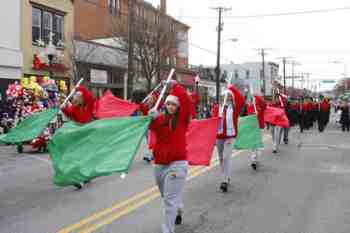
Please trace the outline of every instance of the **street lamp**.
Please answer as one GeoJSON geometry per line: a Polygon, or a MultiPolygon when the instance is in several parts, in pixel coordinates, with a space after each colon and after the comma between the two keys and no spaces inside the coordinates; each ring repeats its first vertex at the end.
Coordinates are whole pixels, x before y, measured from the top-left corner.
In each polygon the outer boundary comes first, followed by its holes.
{"type": "Polygon", "coordinates": [[[53,78],[53,74],[52,67],[54,57],[57,55],[57,51],[56,47],[53,43],[53,35],[54,35],[51,31],[49,37],[50,37],[48,46],[46,48],[46,54],[48,58],[49,62],[49,75],[51,79],[53,78]]]}
{"type": "Polygon", "coordinates": [[[221,44],[222,44],[229,41],[232,42],[238,42],[238,38],[230,38],[226,39],[222,41],[221,40],[221,44]]]}

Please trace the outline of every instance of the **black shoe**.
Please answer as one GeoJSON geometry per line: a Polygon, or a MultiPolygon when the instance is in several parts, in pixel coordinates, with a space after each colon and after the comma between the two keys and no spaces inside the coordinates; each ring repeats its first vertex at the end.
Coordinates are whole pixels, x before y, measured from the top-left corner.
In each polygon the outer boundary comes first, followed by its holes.
{"type": "Polygon", "coordinates": [[[276,154],[277,152],[277,150],[273,150],[273,153],[276,154]]]}
{"type": "Polygon", "coordinates": [[[284,143],[286,145],[288,145],[288,140],[285,140],[284,143]]]}
{"type": "Polygon", "coordinates": [[[228,183],[226,182],[222,182],[220,186],[221,191],[225,193],[228,191],[228,183]]]}
{"type": "Polygon", "coordinates": [[[79,184],[74,184],[73,186],[77,188],[77,190],[81,190],[83,186],[80,182],[79,184]]]}
{"type": "Polygon", "coordinates": [[[181,225],[182,223],[182,215],[180,214],[179,213],[176,217],[175,221],[175,225],[181,225]]]}
{"type": "Polygon", "coordinates": [[[148,163],[151,163],[152,159],[148,158],[149,157],[145,157],[142,159],[148,163]]]}
{"type": "Polygon", "coordinates": [[[256,171],[257,169],[257,164],[256,163],[252,163],[251,165],[252,169],[256,171]]]}

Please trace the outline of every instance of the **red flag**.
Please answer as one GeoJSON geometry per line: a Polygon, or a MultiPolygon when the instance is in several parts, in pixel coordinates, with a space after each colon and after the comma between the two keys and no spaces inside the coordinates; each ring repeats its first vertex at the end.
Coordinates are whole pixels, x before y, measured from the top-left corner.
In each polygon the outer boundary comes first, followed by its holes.
{"type": "Polygon", "coordinates": [[[285,112],[284,109],[279,108],[270,106],[267,106],[266,111],[265,109],[264,116],[265,122],[267,122],[271,124],[280,126],[284,128],[288,128],[290,125],[289,126],[289,121],[285,112]]]}
{"type": "Polygon", "coordinates": [[[131,116],[139,107],[139,105],[123,100],[114,96],[111,91],[110,92],[109,90],[105,92],[104,96],[99,99],[96,103],[95,110],[95,117],[98,119],[103,119],[117,117],[122,117],[131,116]]]}
{"type": "MultiPolygon", "coordinates": [[[[219,124],[219,118],[209,118],[211,119],[199,120],[192,120],[190,124],[186,135],[187,143],[187,152],[189,165],[196,166],[209,166],[212,158],[213,152],[214,147],[216,142],[216,137],[219,124]]],[[[156,141],[156,136],[152,133],[150,134],[149,147],[151,148],[155,145],[156,141]]]]}
{"type": "Polygon", "coordinates": [[[188,161],[190,165],[195,166],[209,166],[212,158],[213,152],[214,147],[216,142],[216,137],[219,124],[219,118],[210,118],[212,119],[198,120],[194,120],[190,122],[189,128],[187,132],[187,149],[188,161]]]}

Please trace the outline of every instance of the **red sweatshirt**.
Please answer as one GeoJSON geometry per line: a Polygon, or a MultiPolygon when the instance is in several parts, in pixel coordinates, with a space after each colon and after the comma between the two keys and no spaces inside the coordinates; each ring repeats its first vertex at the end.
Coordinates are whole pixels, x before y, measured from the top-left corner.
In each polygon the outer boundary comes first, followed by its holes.
{"type": "MultiPolygon", "coordinates": [[[[217,135],[217,138],[220,139],[224,139],[234,137],[236,137],[238,133],[238,120],[242,107],[244,106],[245,100],[244,96],[242,96],[240,92],[236,87],[232,86],[231,85],[228,89],[233,93],[235,101],[235,108],[234,110],[232,120],[233,118],[233,123],[235,131],[235,135],[231,136],[227,136],[227,129],[226,114],[227,108],[224,108],[223,115],[221,120],[223,121],[223,133],[217,135]]],[[[219,115],[214,115],[217,116],[219,115]]]]}
{"type": "Polygon", "coordinates": [[[328,101],[327,100],[323,100],[320,104],[320,110],[324,112],[329,112],[330,110],[330,105],[328,101]]]}
{"type": "Polygon", "coordinates": [[[91,92],[87,90],[84,86],[81,85],[78,89],[82,94],[85,104],[84,106],[78,106],[72,105],[63,109],[62,110],[65,115],[72,120],[78,123],[82,124],[91,122],[93,119],[93,115],[94,109],[95,99],[91,92]]]}
{"type": "Polygon", "coordinates": [[[173,88],[170,94],[178,97],[180,104],[180,109],[177,121],[176,127],[174,130],[171,123],[175,116],[171,115],[162,114],[151,122],[150,128],[156,136],[156,143],[153,148],[153,152],[155,159],[155,164],[168,165],[175,161],[187,160],[186,141],[186,134],[188,126],[190,122],[191,114],[191,100],[185,89],[181,86],[177,84],[173,88]]]}

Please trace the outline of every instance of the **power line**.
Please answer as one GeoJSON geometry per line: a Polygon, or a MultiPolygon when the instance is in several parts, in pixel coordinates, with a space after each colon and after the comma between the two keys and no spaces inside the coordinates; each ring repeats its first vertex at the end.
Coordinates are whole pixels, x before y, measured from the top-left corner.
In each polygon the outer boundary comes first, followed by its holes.
{"type": "MultiPolygon", "coordinates": [[[[191,43],[189,43],[189,45],[198,49],[202,50],[215,56],[217,55],[217,52],[216,52],[212,50],[210,50],[206,48],[204,48],[198,45],[191,43]]],[[[232,60],[222,56],[219,57],[223,59],[223,60],[227,60],[226,61],[231,63],[232,61],[232,60]]]]}
{"type": "MultiPolygon", "coordinates": [[[[233,19],[252,18],[256,18],[285,16],[305,15],[314,14],[326,13],[333,12],[350,10],[350,7],[341,7],[339,8],[331,8],[325,9],[307,10],[302,11],[282,12],[275,13],[261,14],[244,15],[238,16],[240,15],[234,16],[227,16],[224,18],[229,19],[233,19]]],[[[211,16],[183,16],[181,17],[192,19],[197,19],[199,20],[208,19],[210,20],[217,19],[211,16]]]]}

